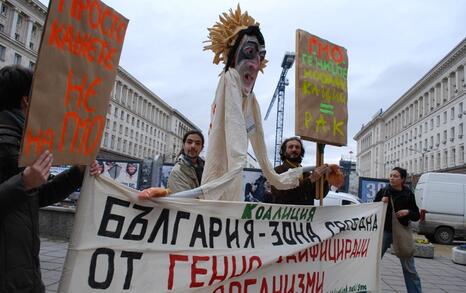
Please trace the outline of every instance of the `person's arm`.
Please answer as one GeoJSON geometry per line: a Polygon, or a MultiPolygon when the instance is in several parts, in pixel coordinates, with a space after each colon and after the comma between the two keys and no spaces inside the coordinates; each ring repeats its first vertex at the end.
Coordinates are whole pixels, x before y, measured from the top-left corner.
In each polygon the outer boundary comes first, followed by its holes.
{"type": "Polygon", "coordinates": [[[420,214],[419,209],[416,203],[414,193],[411,192],[411,196],[409,198],[409,213],[408,215],[410,220],[415,222],[419,220],[420,218],[420,214]]]}
{"type": "Polygon", "coordinates": [[[47,182],[38,188],[39,204],[40,207],[44,207],[58,202],[63,200],[80,187],[82,183],[84,173],[78,166],[74,166],[69,169],[61,173],[56,176],[51,180],[47,182]]]}
{"type": "MultiPolygon", "coordinates": [[[[31,196],[30,190],[31,191],[38,187],[46,181],[49,175],[49,172],[53,159],[52,155],[48,151],[44,151],[30,166],[28,166],[21,172],[12,176],[0,184],[0,206],[3,208],[8,208],[22,201],[26,200],[28,196],[31,196]]],[[[10,154],[9,157],[3,158],[0,161],[1,172],[5,172],[6,169],[11,168],[17,168],[18,156],[11,149],[4,152],[2,148],[2,153],[10,154]]]]}
{"type": "MultiPolygon", "coordinates": [[[[58,202],[64,199],[79,188],[82,184],[83,179],[85,170],[87,166],[81,165],[76,165],[61,173],[56,176],[51,180],[47,182],[38,188],[39,204],[42,207],[50,205],[58,202]]],[[[89,165],[89,172],[90,176],[99,176],[99,166],[95,160],[93,163],[89,165]]]]}
{"type": "MultiPolygon", "coordinates": [[[[327,165],[325,164],[316,168],[309,174],[304,175],[304,178],[302,182],[304,189],[308,194],[312,194],[315,199],[319,199],[316,192],[316,181],[318,180],[328,173],[329,170],[327,165]]],[[[325,198],[328,193],[330,189],[329,186],[329,182],[326,180],[324,180],[323,189],[323,198],[325,198]]]]}

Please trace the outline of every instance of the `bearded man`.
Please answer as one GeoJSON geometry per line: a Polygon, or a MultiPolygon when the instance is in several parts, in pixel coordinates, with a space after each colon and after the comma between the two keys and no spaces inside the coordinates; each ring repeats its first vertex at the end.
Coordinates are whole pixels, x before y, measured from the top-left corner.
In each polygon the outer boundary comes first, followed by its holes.
{"type": "MultiPolygon", "coordinates": [[[[307,172],[303,173],[303,177],[298,187],[287,190],[278,190],[272,184],[271,188],[271,192],[266,194],[265,202],[271,203],[282,204],[307,205],[313,205],[314,203],[316,187],[315,186],[315,182],[332,170],[325,164],[316,168],[315,168],[313,172],[307,172]]],[[[299,137],[292,137],[284,140],[280,149],[280,157],[282,161],[281,165],[275,167],[275,171],[280,174],[292,169],[300,167],[305,153],[302,141],[299,137]]],[[[329,190],[327,181],[324,185],[324,198],[329,190]]]]}

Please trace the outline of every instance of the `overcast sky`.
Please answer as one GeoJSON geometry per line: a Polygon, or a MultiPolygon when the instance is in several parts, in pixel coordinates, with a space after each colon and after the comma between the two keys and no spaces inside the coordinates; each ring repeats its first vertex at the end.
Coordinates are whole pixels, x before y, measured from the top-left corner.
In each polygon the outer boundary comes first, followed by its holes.
{"type": "MultiPolygon", "coordinates": [[[[140,1],[106,0],[106,4],[114,8],[130,20],[120,61],[120,65],[170,105],[177,109],[206,133],[209,123],[211,106],[222,66],[212,64],[213,55],[212,51],[203,51],[203,41],[207,39],[207,28],[212,26],[220,13],[236,7],[237,3],[259,22],[266,44],[268,64],[263,74],[259,74],[254,89],[264,117],[282,70],[280,66],[285,52],[295,50],[295,29],[300,28],[346,48],[349,56],[348,101],[349,114],[347,147],[326,146],[325,161],[337,163],[341,156],[357,150],[353,137],[360,129],[362,123],[367,123],[380,108],[385,110],[436,64],[466,36],[466,1],[401,0],[397,1],[328,1],[287,1],[269,0],[265,1],[189,0],[140,1]]],[[[286,89],[285,99],[284,137],[294,135],[294,66],[288,73],[290,84],[286,89]]],[[[270,160],[273,160],[276,108],[264,125],[270,160]]],[[[315,164],[315,142],[306,142],[306,164],[315,164]]]]}

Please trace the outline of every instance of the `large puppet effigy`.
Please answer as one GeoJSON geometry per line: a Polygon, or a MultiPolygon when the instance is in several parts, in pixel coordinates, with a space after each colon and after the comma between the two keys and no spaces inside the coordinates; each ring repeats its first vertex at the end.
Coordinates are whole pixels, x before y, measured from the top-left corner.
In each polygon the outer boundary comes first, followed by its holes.
{"type": "Polygon", "coordinates": [[[222,62],[226,65],[221,72],[215,98],[211,110],[211,123],[209,129],[209,142],[202,181],[202,185],[207,185],[212,182],[224,182],[223,187],[212,192],[206,192],[202,197],[206,199],[227,200],[235,201],[240,200],[242,181],[242,170],[246,166],[247,158],[248,140],[250,141],[256,157],[264,175],[271,184],[279,189],[289,189],[297,186],[302,175],[302,168],[292,169],[288,172],[281,174],[276,173],[268,160],[259,106],[254,93],[253,88],[259,71],[262,71],[266,64],[265,53],[265,43],[257,21],[246,12],[242,13],[239,5],[234,12],[231,8],[229,13],[223,13],[213,27],[209,29],[208,44],[203,50],[211,50],[215,53],[213,61],[216,65],[222,62]]]}
{"type": "MultiPolygon", "coordinates": [[[[221,73],[214,100],[211,107],[211,122],[209,128],[208,147],[203,174],[200,187],[177,193],[177,197],[197,197],[202,199],[236,201],[241,200],[241,194],[243,183],[242,169],[246,167],[247,159],[248,141],[250,142],[262,171],[268,182],[277,189],[291,189],[299,185],[303,172],[303,167],[293,168],[282,174],[277,174],[268,160],[261,118],[260,109],[253,90],[256,79],[259,71],[263,71],[267,62],[265,58],[265,42],[259,27],[259,23],[246,12],[242,13],[238,4],[236,10],[223,13],[213,27],[208,29],[209,35],[204,50],[211,50],[214,54],[213,64],[217,64],[221,62],[225,65],[221,73]]],[[[323,169],[327,174],[326,179],[330,185],[341,186],[344,177],[337,166],[333,164],[329,170],[323,169]]],[[[158,187],[152,187],[140,192],[140,198],[162,197],[170,194],[171,190],[158,187]]]]}

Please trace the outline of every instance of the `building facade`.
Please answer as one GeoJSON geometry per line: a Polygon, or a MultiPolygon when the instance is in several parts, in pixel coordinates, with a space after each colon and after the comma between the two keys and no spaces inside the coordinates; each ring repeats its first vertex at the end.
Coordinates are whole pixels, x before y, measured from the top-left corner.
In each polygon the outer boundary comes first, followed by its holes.
{"type": "Polygon", "coordinates": [[[407,169],[410,174],[421,174],[428,171],[466,173],[464,125],[466,121],[466,86],[465,77],[466,55],[466,39],[464,39],[401,97],[385,111],[379,110],[367,124],[363,125],[361,129],[354,137],[357,142],[357,171],[359,176],[379,178],[386,178],[393,167],[400,166],[407,169]]]}
{"type": "MultiPolygon", "coordinates": [[[[187,131],[199,128],[177,110],[171,107],[159,97],[121,67],[119,67],[110,100],[106,120],[106,126],[101,143],[101,152],[100,156],[108,158],[129,159],[143,159],[161,156],[164,162],[174,162],[182,146],[182,137],[187,131]]],[[[35,65],[47,11],[47,7],[37,0],[9,0],[0,2],[0,67],[13,64],[21,65],[32,69],[35,65]]]]}
{"type": "Polygon", "coordinates": [[[44,25],[47,9],[41,2],[32,0],[10,0],[8,1],[0,1],[0,67],[7,65],[16,64],[31,68],[34,68],[37,57],[37,53],[40,45],[40,41],[44,25]]]}

